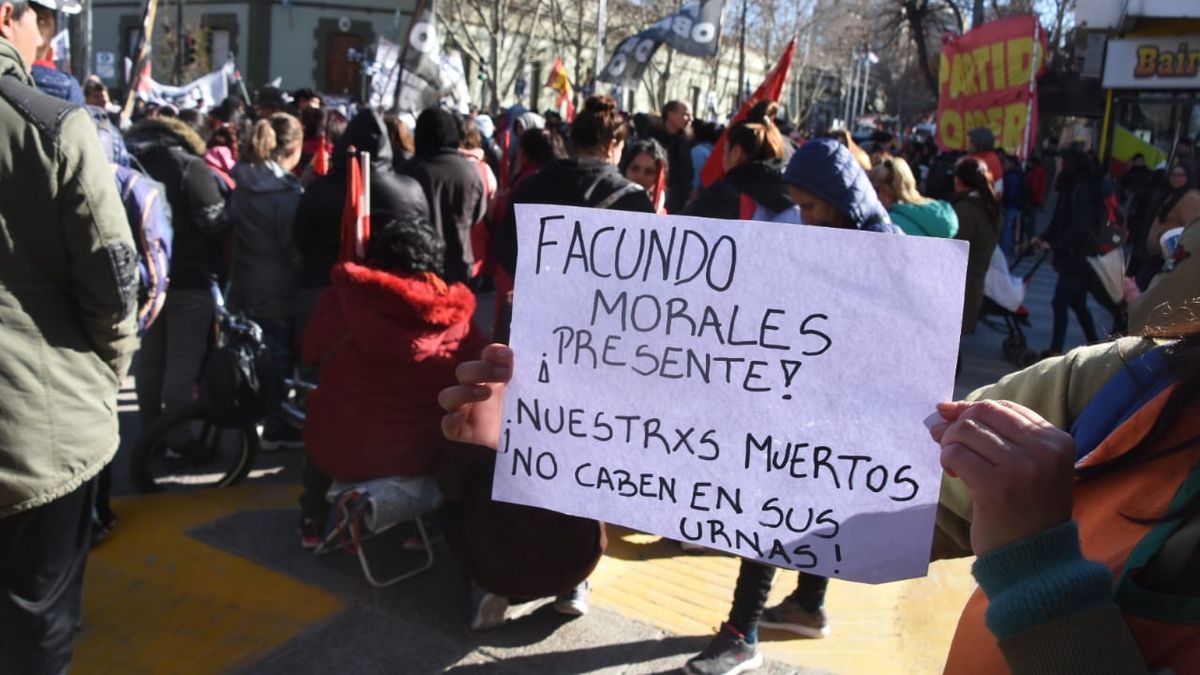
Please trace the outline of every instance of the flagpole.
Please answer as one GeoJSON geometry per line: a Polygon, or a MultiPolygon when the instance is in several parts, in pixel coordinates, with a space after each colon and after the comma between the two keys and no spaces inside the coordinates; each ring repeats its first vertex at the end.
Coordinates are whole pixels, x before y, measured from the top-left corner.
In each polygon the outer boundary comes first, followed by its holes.
{"type": "MultiPolygon", "coordinates": [[[[405,39],[398,56],[396,65],[392,69],[397,73],[393,107],[399,112],[400,100],[403,90],[402,84],[405,58],[410,47],[413,28],[413,23],[420,19],[429,4],[428,0],[419,0],[406,33],[405,39]]],[[[437,20],[435,12],[431,12],[435,26],[437,20]]]]}
{"type": "Polygon", "coordinates": [[[1036,93],[1036,87],[1037,75],[1040,57],[1040,22],[1035,15],[1034,20],[1033,46],[1030,79],[1029,96],[1027,103],[1026,123],[1021,145],[1020,156],[1022,160],[1027,159],[1031,133],[1033,109],[1036,93]]]}
{"type": "Polygon", "coordinates": [[[595,53],[595,63],[593,73],[593,86],[598,80],[599,75],[604,65],[604,44],[606,24],[607,0],[598,0],[597,19],[597,45],[595,53]]]}
{"type": "Polygon", "coordinates": [[[120,117],[121,126],[123,127],[127,124],[131,117],[136,96],[143,77],[145,68],[148,62],[151,42],[157,9],[157,0],[145,0],[142,18],[142,29],[140,33],[140,41],[137,52],[137,56],[127,82],[127,90],[120,117]]]}

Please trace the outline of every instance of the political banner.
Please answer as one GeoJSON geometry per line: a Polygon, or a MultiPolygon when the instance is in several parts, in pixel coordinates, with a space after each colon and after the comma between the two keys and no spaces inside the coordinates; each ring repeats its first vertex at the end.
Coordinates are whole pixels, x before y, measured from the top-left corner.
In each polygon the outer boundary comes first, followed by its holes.
{"type": "MultiPolygon", "coordinates": [[[[227,62],[224,66],[184,85],[175,86],[161,84],[155,81],[147,74],[141,78],[137,95],[144,100],[160,104],[169,104],[181,109],[195,109],[206,111],[221,103],[229,96],[229,79],[234,76],[235,68],[233,62],[227,62]]],[[[126,57],[125,64],[127,79],[132,70],[132,61],[126,57]]]]}
{"type": "Polygon", "coordinates": [[[680,10],[665,17],[646,29],[622,41],[598,76],[599,80],[626,86],[636,85],[642,78],[646,67],[659,47],[664,44],[685,54],[701,57],[713,57],[718,53],[721,21],[723,10],[723,0],[700,0],[686,3],[680,10]]]}
{"type": "Polygon", "coordinates": [[[939,94],[936,141],[944,150],[967,150],[967,133],[974,128],[987,127],[992,130],[998,146],[1023,158],[1031,139],[1035,137],[1037,116],[1036,77],[1044,66],[1046,50],[1045,40],[1035,16],[1023,15],[990,22],[961,36],[944,37],[939,70],[939,94]]]}
{"type": "Polygon", "coordinates": [[[405,86],[401,94],[399,111],[416,114],[430,105],[439,105],[463,114],[468,114],[471,99],[461,55],[457,53],[441,54],[439,50],[425,52],[422,58],[437,61],[436,77],[430,81],[420,74],[430,72],[423,64],[413,71],[401,70],[398,63],[403,47],[384,38],[380,38],[377,45],[370,83],[369,102],[372,107],[390,109],[396,101],[397,80],[403,79],[405,86]],[[422,107],[412,107],[420,104],[427,104],[422,107]]]}
{"type": "Polygon", "coordinates": [[[518,261],[511,343],[516,355],[514,375],[506,389],[493,498],[614,523],[778,566],[875,584],[925,574],[942,474],[938,450],[923,421],[953,393],[968,246],[962,241],[758,222],[732,221],[543,205],[517,205],[518,261]]]}

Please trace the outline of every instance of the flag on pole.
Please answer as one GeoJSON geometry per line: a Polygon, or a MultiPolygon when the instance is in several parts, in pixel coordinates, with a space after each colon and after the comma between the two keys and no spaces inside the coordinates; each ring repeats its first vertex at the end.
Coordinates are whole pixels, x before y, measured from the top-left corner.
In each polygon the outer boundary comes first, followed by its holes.
{"type": "Polygon", "coordinates": [[[707,58],[715,56],[718,51],[724,0],[691,0],[678,10],[664,17],[651,26],[623,40],[596,79],[625,86],[634,86],[641,80],[645,70],[654,54],[662,44],[688,55],[707,58]]]}
{"type": "MultiPolygon", "coordinates": [[[[767,75],[763,82],[743,104],[728,126],[731,127],[745,119],[751,109],[763,100],[778,101],[787,78],[793,58],[796,42],[793,37],[777,64],[767,75]]],[[[707,187],[724,176],[723,156],[725,149],[727,130],[719,138],[701,172],[701,185],[707,187]]]]}
{"type": "Polygon", "coordinates": [[[559,93],[554,105],[563,113],[565,121],[571,122],[575,114],[575,106],[572,100],[573,93],[566,69],[561,57],[556,57],[545,86],[559,93]]]}
{"type": "Polygon", "coordinates": [[[357,153],[357,158],[354,157],[354,150],[350,148],[351,159],[348,163],[347,188],[340,228],[341,234],[340,261],[362,262],[365,258],[365,247],[370,237],[369,174],[369,153],[357,153]]]}

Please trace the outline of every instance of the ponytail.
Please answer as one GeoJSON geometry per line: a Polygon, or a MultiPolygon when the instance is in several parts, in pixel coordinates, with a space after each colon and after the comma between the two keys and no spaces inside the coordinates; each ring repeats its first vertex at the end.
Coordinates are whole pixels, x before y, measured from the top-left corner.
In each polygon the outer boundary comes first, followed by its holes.
{"type": "Polygon", "coordinates": [[[303,129],[296,118],[286,113],[276,113],[255,123],[247,144],[246,160],[252,163],[258,163],[281,159],[290,155],[303,141],[303,129]]]}
{"type": "Polygon", "coordinates": [[[728,148],[737,147],[741,148],[748,161],[760,161],[781,160],[784,155],[784,140],[777,128],[773,124],[764,122],[748,122],[744,121],[735,125],[728,130],[726,140],[728,148]]]}

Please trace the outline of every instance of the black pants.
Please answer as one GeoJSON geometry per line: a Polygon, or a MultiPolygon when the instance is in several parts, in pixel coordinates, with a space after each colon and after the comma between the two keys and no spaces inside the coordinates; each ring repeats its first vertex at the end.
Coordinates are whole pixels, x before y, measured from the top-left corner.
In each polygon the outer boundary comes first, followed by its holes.
{"type": "Polygon", "coordinates": [[[1088,269],[1076,274],[1059,274],[1052,301],[1053,317],[1053,326],[1050,352],[1062,352],[1064,347],[1069,310],[1074,312],[1089,344],[1097,342],[1099,338],[1087,301],[1089,292],[1111,316],[1113,321],[1111,332],[1115,334],[1124,333],[1125,313],[1124,305],[1113,302],[1094,271],[1088,269]]]}
{"type": "Polygon", "coordinates": [[[324,527],[330,508],[326,495],[332,483],[332,478],[321,470],[312,460],[306,451],[304,456],[302,468],[302,483],[303,491],[299,500],[302,518],[312,518],[324,527]]]}
{"type": "Polygon", "coordinates": [[[35,675],[65,673],[69,664],[80,612],[83,576],[86,558],[89,551],[95,484],[93,479],[69,494],[41,507],[0,519],[0,668],[6,672],[35,675]]]}
{"type": "MultiPolygon", "coordinates": [[[[756,631],[770,592],[776,568],[749,560],[743,559],[740,565],[739,573],[728,623],[744,635],[751,635],[756,631]]],[[[815,611],[823,607],[825,594],[828,584],[828,578],[800,572],[796,590],[789,596],[789,600],[797,602],[807,611],[815,611]]]]}

